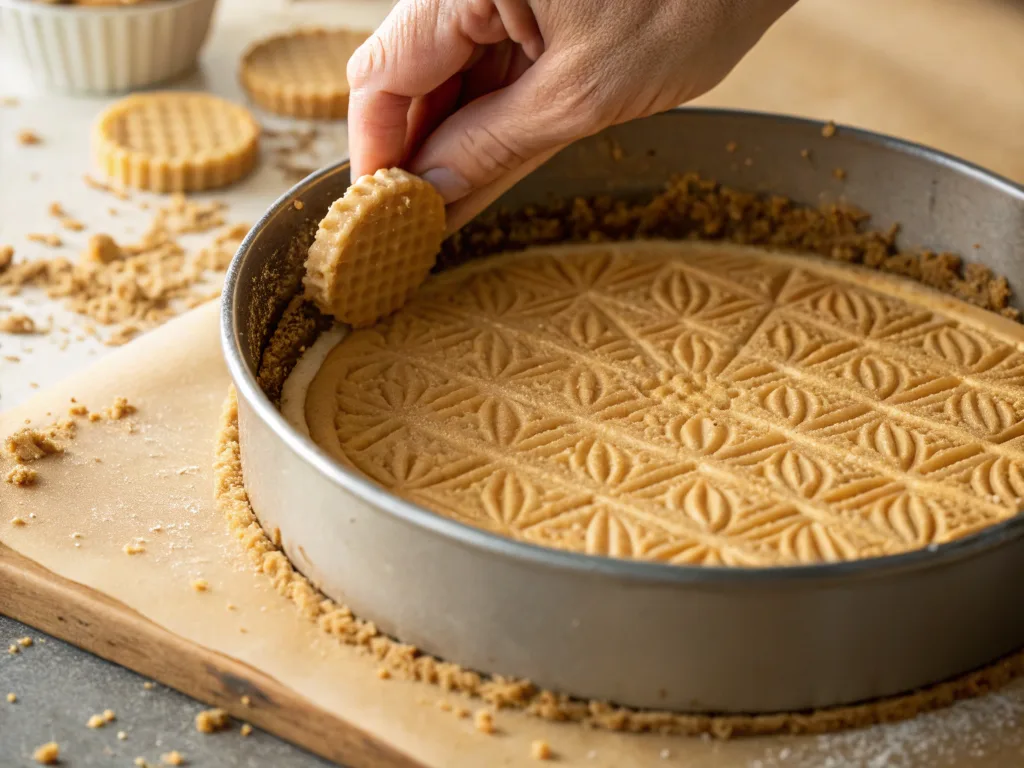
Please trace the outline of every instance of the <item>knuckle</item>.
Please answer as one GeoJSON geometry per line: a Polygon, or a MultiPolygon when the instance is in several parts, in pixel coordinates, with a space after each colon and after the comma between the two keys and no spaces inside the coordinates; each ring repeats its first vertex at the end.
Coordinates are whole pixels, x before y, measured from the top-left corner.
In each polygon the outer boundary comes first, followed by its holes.
{"type": "Polygon", "coordinates": [[[386,45],[379,33],[375,32],[363,42],[347,62],[346,74],[351,89],[360,88],[368,84],[374,76],[385,71],[388,60],[386,45]]]}
{"type": "Polygon", "coordinates": [[[522,164],[526,158],[524,153],[518,150],[508,141],[487,126],[477,125],[468,127],[461,137],[458,148],[462,154],[477,166],[476,170],[483,177],[490,178],[503,172],[510,171],[522,164]]]}

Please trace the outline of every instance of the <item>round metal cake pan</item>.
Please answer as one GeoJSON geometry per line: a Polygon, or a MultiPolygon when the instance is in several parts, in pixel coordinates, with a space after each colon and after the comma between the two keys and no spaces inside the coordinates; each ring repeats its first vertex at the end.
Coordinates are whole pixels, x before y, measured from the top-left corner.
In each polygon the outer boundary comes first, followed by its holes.
{"type": "MultiPolygon", "coordinates": [[[[288,263],[286,253],[296,233],[317,222],[350,182],[344,161],[308,177],[272,206],[242,244],[226,278],[222,331],[226,358],[239,395],[239,428],[245,483],[255,512],[266,530],[277,529],[291,562],[325,592],[395,637],[441,657],[481,671],[521,677],[560,692],[636,707],[705,712],[780,712],[841,705],[905,692],[982,666],[1024,645],[1024,520],[1022,516],[950,544],[902,555],[839,564],[751,569],[676,566],[595,557],[541,548],[460,524],[404,501],[338,463],[290,426],[256,382],[259,358],[287,297],[275,299],[274,284],[297,285],[301,263],[288,263]]],[[[1018,293],[1024,284],[1024,189],[976,167],[926,148],[859,130],[843,129],[828,139],[814,121],[734,111],[682,109],[617,127],[569,147],[519,184],[496,204],[514,208],[559,196],[652,193],[673,173],[692,170],[740,189],[778,193],[813,206],[840,195],[873,213],[873,227],[901,222],[903,243],[967,253],[1007,277],[1018,293]],[[843,184],[832,178],[836,166],[848,171],[843,184]]]]}

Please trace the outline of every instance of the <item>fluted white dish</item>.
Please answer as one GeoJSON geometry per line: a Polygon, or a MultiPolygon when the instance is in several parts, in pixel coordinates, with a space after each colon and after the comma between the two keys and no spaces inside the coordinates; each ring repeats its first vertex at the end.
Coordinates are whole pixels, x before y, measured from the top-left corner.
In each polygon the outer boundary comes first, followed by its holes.
{"type": "Polygon", "coordinates": [[[97,94],[127,91],[165,81],[190,69],[194,64],[208,33],[216,0],[163,0],[124,6],[87,6],[52,4],[22,0],[0,0],[0,34],[10,62],[19,63],[40,87],[72,93],[97,94]]]}

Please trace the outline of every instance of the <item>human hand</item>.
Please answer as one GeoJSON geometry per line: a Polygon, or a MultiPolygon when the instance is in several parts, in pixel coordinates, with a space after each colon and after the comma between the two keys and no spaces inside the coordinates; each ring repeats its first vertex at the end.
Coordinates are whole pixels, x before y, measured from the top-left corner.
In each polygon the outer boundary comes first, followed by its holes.
{"type": "Polygon", "coordinates": [[[433,184],[449,204],[462,201],[459,219],[467,220],[521,177],[564,145],[615,124],[661,112],[692,99],[715,86],[794,0],[400,0],[376,32],[355,53],[347,66],[351,91],[348,128],[352,178],[391,166],[403,166],[433,184]]]}

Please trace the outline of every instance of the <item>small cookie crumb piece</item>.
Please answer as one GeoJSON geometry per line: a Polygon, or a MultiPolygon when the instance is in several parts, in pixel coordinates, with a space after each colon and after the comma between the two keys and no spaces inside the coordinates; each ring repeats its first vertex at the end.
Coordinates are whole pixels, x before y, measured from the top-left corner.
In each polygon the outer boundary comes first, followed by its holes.
{"type": "Polygon", "coordinates": [[[113,405],[106,409],[107,416],[112,420],[119,420],[128,415],[134,414],[137,410],[135,406],[130,404],[125,397],[117,397],[113,405]]]}
{"type": "Polygon", "coordinates": [[[19,313],[9,314],[0,319],[0,332],[21,335],[29,335],[37,333],[37,327],[33,319],[27,315],[19,313]]]}
{"type": "Polygon", "coordinates": [[[55,234],[30,233],[25,236],[27,240],[45,245],[54,248],[58,248],[62,246],[63,242],[59,236],[55,234]]]}
{"type": "Polygon", "coordinates": [[[22,517],[15,516],[10,521],[11,525],[15,527],[23,527],[27,525],[26,521],[22,517]]]}
{"type": "Polygon", "coordinates": [[[301,210],[305,207],[303,202],[298,200],[294,200],[293,203],[293,207],[297,210],[301,210]]]}
{"type": "Polygon", "coordinates": [[[20,651],[19,647],[15,644],[11,644],[8,648],[8,653],[11,655],[17,655],[20,651]]]}
{"type": "Polygon", "coordinates": [[[174,750],[170,752],[166,753],[161,756],[161,760],[164,764],[172,766],[181,766],[185,765],[185,759],[178,751],[174,750]]]}
{"type": "Polygon", "coordinates": [[[845,170],[840,167],[836,167],[833,171],[833,176],[838,180],[844,180],[847,174],[845,170]]]}
{"type": "Polygon", "coordinates": [[[391,674],[390,670],[385,667],[379,667],[376,672],[378,678],[382,680],[387,680],[391,678],[391,674]]]}
{"type": "Polygon", "coordinates": [[[17,139],[18,143],[24,146],[31,146],[40,144],[42,141],[41,137],[33,131],[28,129],[23,129],[17,135],[17,139]]]}
{"type": "Polygon", "coordinates": [[[105,723],[109,723],[116,720],[116,715],[111,709],[107,709],[102,713],[102,717],[105,723]]]}
{"type": "Polygon", "coordinates": [[[106,721],[101,714],[93,714],[88,720],[86,724],[88,728],[95,729],[101,728],[106,725],[106,721]]]}
{"type": "Polygon", "coordinates": [[[6,245],[8,246],[0,246],[0,273],[4,272],[12,264],[14,255],[14,250],[12,246],[6,245]]]}
{"type": "Polygon", "coordinates": [[[60,430],[66,436],[71,434],[70,429],[56,429],[40,430],[26,427],[10,435],[6,440],[4,446],[7,453],[20,463],[25,463],[38,460],[50,455],[64,453],[64,448],[54,440],[60,430]]]}
{"type": "Polygon", "coordinates": [[[205,579],[199,578],[191,582],[192,589],[197,592],[207,592],[209,589],[209,584],[205,579]]]}
{"type": "Polygon", "coordinates": [[[143,688],[146,690],[152,690],[154,687],[154,683],[149,681],[147,681],[143,683],[143,688]]]}
{"type": "Polygon", "coordinates": [[[738,150],[738,145],[736,141],[729,141],[725,146],[725,150],[729,153],[734,153],[738,150]]]}
{"type": "Polygon", "coordinates": [[[493,715],[489,710],[478,710],[474,716],[474,726],[478,732],[489,734],[493,734],[495,730],[493,715]]]}
{"type": "Polygon", "coordinates": [[[250,707],[252,703],[251,698],[247,695],[243,695],[240,699],[241,704],[246,707],[250,707]]]}
{"type": "Polygon", "coordinates": [[[40,746],[33,752],[33,758],[38,764],[47,765],[54,765],[58,763],[60,753],[59,746],[56,742],[50,742],[40,746]]]}
{"type": "Polygon", "coordinates": [[[142,554],[146,552],[145,543],[137,542],[135,543],[129,543],[124,545],[123,550],[125,554],[132,556],[142,554]]]}
{"type": "Polygon", "coordinates": [[[122,741],[127,740],[128,736],[126,732],[124,731],[118,731],[116,737],[117,735],[117,739],[122,741]]]}
{"type": "Polygon", "coordinates": [[[208,710],[204,710],[195,716],[195,726],[196,730],[202,733],[213,733],[227,729],[230,725],[230,717],[225,710],[218,708],[208,710]]]}
{"type": "Polygon", "coordinates": [[[253,729],[251,725],[247,723],[243,723],[240,728],[240,733],[242,737],[247,737],[252,734],[253,729]]]}
{"type": "Polygon", "coordinates": [[[821,135],[825,138],[829,138],[833,137],[836,133],[837,129],[835,123],[829,120],[821,129],[821,135]]]}
{"type": "Polygon", "coordinates": [[[810,152],[809,150],[805,148],[800,150],[800,156],[804,159],[809,159],[810,157],[810,152]]]}
{"type": "Polygon", "coordinates": [[[87,416],[89,412],[87,407],[79,404],[80,405],[75,405],[69,408],[69,415],[74,417],[77,416],[87,416]]]}
{"type": "Polygon", "coordinates": [[[133,760],[133,765],[137,768],[149,768],[147,761],[142,756],[138,756],[133,760]]]}
{"type": "Polygon", "coordinates": [[[20,638],[17,642],[20,647],[29,647],[33,645],[33,641],[31,637],[25,637],[20,638]]]}
{"type": "Polygon", "coordinates": [[[12,692],[6,695],[6,701],[13,704],[17,702],[17,695],[12,692]]]}
{"type": "Polygon", "coordinates": [[[34,485],[39,474],[33,469],[19,464],[9,471],[5,478],[6,482],[13,485],[21,487],[26,487],[34,485]]]}
{"type": "Polygon", "coordinates": [[[535,760],[550,760],[553,756],[553,752],[548,742],[541,740],[534,740],[531,744],[531,757],[535,760]]]}
{"type": "Polygon", "coordinates": [[[125,259],[125,255],[121,248],[112,237],[106,234],[95,234],[90,237],[87,247],[82,257],[87,261],[104,264],[125,259]]]}

